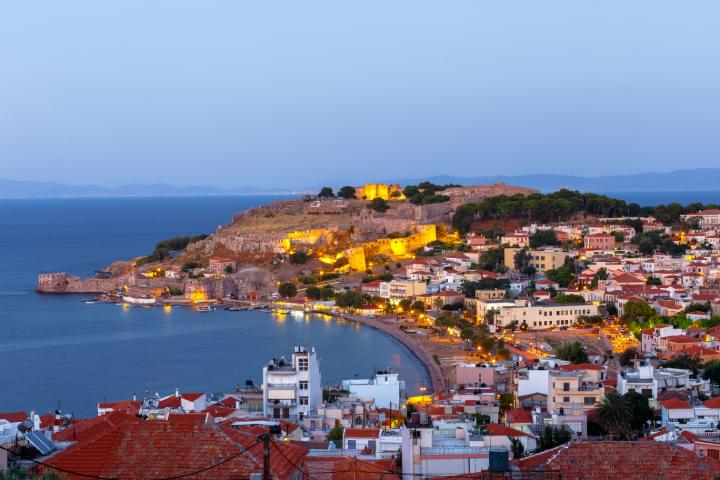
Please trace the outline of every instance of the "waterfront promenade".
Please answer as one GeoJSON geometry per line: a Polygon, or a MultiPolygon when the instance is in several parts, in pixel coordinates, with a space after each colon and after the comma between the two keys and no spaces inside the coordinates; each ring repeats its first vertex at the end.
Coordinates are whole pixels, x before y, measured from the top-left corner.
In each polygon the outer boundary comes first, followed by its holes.
{"type": "MultiPolygon", "coordinates": [[[[360,315],[332,312],[331,315],[374,328],[390,336],[408,348],[412,353],[424,366],[430,378],[431,382],[432,393],[438,395],[447,392],[448,388],[447,381],[442,372],[441,368],[420,340],[416,336],[408,334],[399,329],[397,324],[385,322],[381,319],[373,319],[360,315]]],[[[328,312],[315,312],[318,313],[328,314],[328,312]]]]}

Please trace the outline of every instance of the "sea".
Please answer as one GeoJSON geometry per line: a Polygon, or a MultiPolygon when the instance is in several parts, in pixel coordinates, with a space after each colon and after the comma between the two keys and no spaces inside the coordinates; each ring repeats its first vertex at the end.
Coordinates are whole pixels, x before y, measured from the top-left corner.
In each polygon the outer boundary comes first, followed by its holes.
{"type": "Polygon", "coordinates": [[[275,357],[289,356],[296,344],[315,348],[319,356],[323,384],[337,384],[345,378],[368,378],[375,370],[391,368],[400,373],[410,395],[429,385],[428,375],[421,363],[406,347],[375,329],[328,317],[300,314],[277,315],[265,312],[195,311],[177,307],[168,312],[160,308],[126,308],[111,304],[86,304],[89,295],[58,295],[38,294],[34,291],[38,272],[62,271],[87,277],[115,260],[151,253],[157,241],[180,235],[211,233],[220,225],[229,223],[231,214],[284,197],[271,196],[208,196],[204,197],[90,198],[0,200],[0,411],[33,411],[44,413],[58,409],[82,417],[95,416],[98,402],[120,400],[150,394],[168,395],[175,391],[228,392],[250,380],[260,385],[263,364],[275,357]]]}

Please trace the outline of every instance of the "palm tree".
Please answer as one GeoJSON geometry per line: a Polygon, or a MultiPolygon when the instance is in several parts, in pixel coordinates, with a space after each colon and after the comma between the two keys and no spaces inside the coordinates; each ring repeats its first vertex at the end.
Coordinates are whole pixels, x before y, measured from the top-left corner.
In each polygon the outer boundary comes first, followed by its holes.
{"type": "Polygon", "coordinates": [[[627,436],[632,419],[632,410],[624,398],[616,392],[609,392],[603,396],[599,403],[598,412],[598,423],[606,429],[612,438],[627,436]]]}

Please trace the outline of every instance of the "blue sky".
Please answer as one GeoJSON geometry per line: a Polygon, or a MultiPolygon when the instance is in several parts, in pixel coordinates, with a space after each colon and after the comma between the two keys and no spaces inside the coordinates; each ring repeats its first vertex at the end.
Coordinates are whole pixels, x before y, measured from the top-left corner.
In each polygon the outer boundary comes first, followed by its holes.
{"type": "Polygon", "coordinates": [[[467,176],[540,173],[591,175],[719,166],[720,136],[720,1],[639,1],[434,1],[257,1],[8,1],[0,3],[0,178],[105,184],[164,181],[181,185],[285,187],[343,183],[356,179],[423,177],[440,173],[467,176]]]}

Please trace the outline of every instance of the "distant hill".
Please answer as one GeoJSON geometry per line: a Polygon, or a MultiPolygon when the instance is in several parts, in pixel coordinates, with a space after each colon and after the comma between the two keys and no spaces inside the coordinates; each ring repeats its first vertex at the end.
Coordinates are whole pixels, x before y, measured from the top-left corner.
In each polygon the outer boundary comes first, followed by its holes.
{"type": "Polygon", "coordinates": [[[434,176],[429,178],[401,179],[393,179],[390,183],[399,183],[403,185],[416,184],[421,181],[426,180],[441,184],[452,183],[463,185],[469,185],[501,182],[539,189],[544,192],[555,191],[562,188],[584,191],[599,192],[628,191],[715,191],[720,190],[720,168],[689,169],[663,173],[652,172],[648,173],[628,175],[614,175],[591,177],[545,174],[514,176],[498,176],[464,177],[445,175],[434,176]]]}
{"type": "Polygon", "coordinates": [[[149,196],[193,196],[216,195],[278,195],[283,194],[306,193],[311,190],[292,191],[288,189],[222,188],[212,186],[195,186],[181,187],[168,184],[160,183],[146,185],[134,184],[111,187],[92,185],[71,185],[59,183],[47,182],[21,181],[4,179],[0,179],[0,198],[51,198],[74,197],[126,197],[149,196]]]}
{"type": "MultiPolygon", "coordinates": [[[[665,173],[656,172],[628,175],[612,175],[593,177],[585,177],[565,175],[541,174],[514,176],[493,176],[463,177],[448,175],[441,175],[419,178],[385,179],[381,181],[405,185],[416,184],[425,180],[440,184],[453,183],[463,185],[475,185],[501,182],[538,189],[543,192],[549,192],[564,188],[588,192],[667,191],[720,191],[720,168],[688,169],[665,173]]],[[[230,195],[269,195],[315,193],[319,192],[319,187],[261,189],[245,187],[227,188],[205,185],[181,187],[163,183],[145,185],[135,184],[112,187],[93,185],[70,185],[59,183],[10,180],[0,178],[0,198],[37,198],[82,197],[167,196],[230,195]]],[[[364,179],[357,179],[354,184],[364,183],[364,179]]]]}

